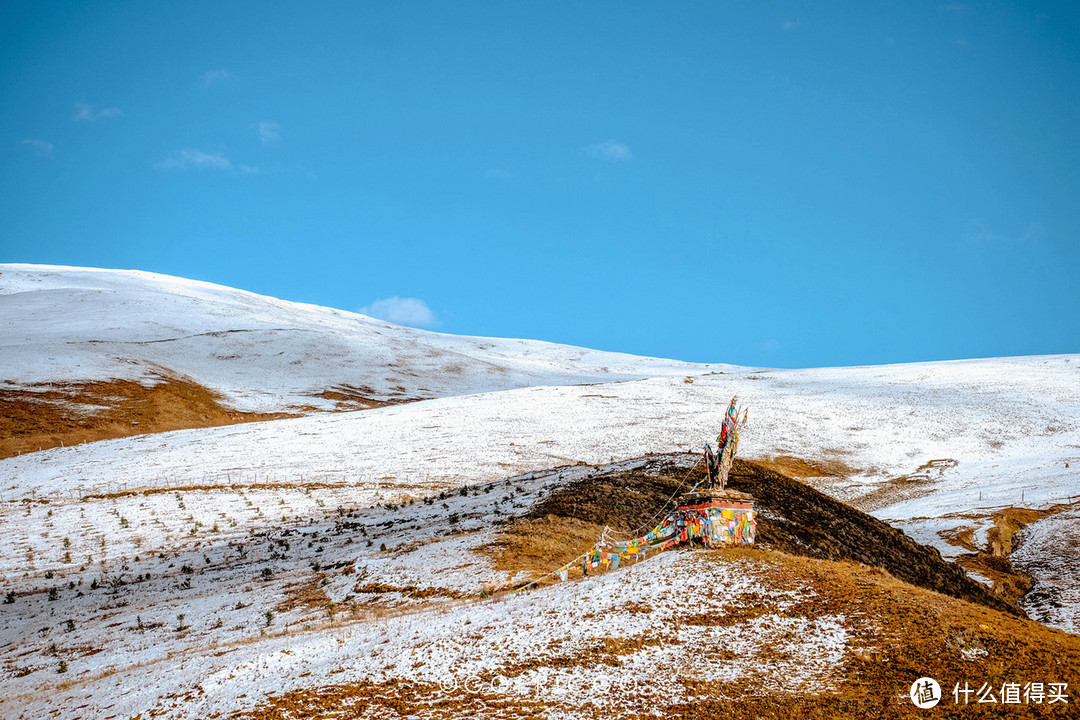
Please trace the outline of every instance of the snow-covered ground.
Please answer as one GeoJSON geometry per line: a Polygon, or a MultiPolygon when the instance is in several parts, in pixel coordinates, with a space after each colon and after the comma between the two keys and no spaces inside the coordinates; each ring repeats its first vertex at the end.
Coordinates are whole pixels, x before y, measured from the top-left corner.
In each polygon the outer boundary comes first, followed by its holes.
{"type": "Polygon", "coordinates": [[[572,384],[702,372],[725,366],[707,366],[564,346],[539,341],[455,336],[402,327],[346,311],[280,300],[218,285],[153,273],[0,263],[0,382],[10,387],[116,379],[158,382],[163,374],[185,376],[221,394],[233,409],[262,412],[335,409],[335,403],[320,393],[342,389],[375,400],[428,398],[539,385],[572,384]]]}
{"type": "Polygon", "coordinates": [[[871,503],[877,516],[899,521],[1020,504],[1037,507],[1080,495],[1080,356],[1047,356],[860,368],[729,372],[584,386],[539,387],[440,399],[381,409],[141,436],[44,451],[0,461],[0,494],[7,500],[49,496],[72,497],[136,487],[321,483],[348,488],[358,503],[376,503],[564,464],[597,463],[654,452],[693,451],[713,435],[728,400],[736,393],[750,409],[750,421],[739,449],[747,458],[785,455],[842,462],[853,471],[845,480],[821,478],[815,482],[837,498],[871,503]],[[942,458],[951,462],[928,471],[919,469],[942,458]]]}
{"type": "Polygon", "coordinates": [[[136,493],[100,503],[81,498],[145,488],[180,492],[190,507],[188,527],[149,525],[138,535],[147,551],[170,546],[199,522],[198,533],[214,525],[241,533],[308,512],[313,507],[358,507],[401,502],[469,484],[496,481],[518,473],[577,463],[597,464],[653,452],[690,451],[713,434],[729,398],[737,392],[752,411],[739,451],[750,458],[784,455],[840,461],[854,470],[847,479],[810,479],[836,497],[857,502],[872,498],[875,515],[894,522],[920,540],[951,551],[937,530],[982,522],[997,506],[1046,506],[1080,495],[1080,363],[1074,355],[885,367],[790,371],[749,371],[582,386],[531,388],[433,400],[381,409],[150,435],[54,449],[0,461],[0,497],[10,540],[0,551],[0,571],[6,578],[28,571],[59,570],[62,554],[33,501],[48,499],[76,547],[91,546],[148,500],[136,493]],[[953,462],[926,470],[918,469],[942,458],[953,462]],[[74,511],[88,516],[85,522],[65,519],[74,511]],[[214,508],[203,517],[194,508],[214,508]]]}
{"type": "Polygon", "coordinates": [[[1018,540],[1019,545],[1010,558],[1015,565],[1035,579],[1035,585],[1025,596],[1020,604],[1031,616],[1053,626],[1075,633],[1080,632],[1080,504],[1076,507],[1043,519],[1023,529],[1018,540]]]}
{"type": "MultiPolygon", "coordinates": [[[[847,649],[844,616],[786,612],[795,603],[813,602],[813,592],[772,578],[769,560],[672,552],[608,575],[485,601],[485,590],[516,579],[495,570],[480,549],[494,540],[493,507],[505,514],[521,513],[552,490],[592,474],[595,469],[579,466],[519,476],[395,507],[320,508],[317,501],[302,508],[288,495],[289,522],[252,519],[263,531],[240,533],[231,522],[238,512],[225,489],[196,502],[197,493],[144,495],[122,511],[124,497],[70,504],[26,505],[57,551],[71,551],[73,562],[56,564],[57,570],[7,580],[22,591],[6,600],[0,619],[0,657],[6,677],[0,715],[11,718],[132,716],[152,708],[163,717],[202,718],[251,707],[271,692],[363,681],[383,683],[400,680],[429,685],[444,697],[501,678],[489,691],[519,703],[539,701],[565,708],[614,702],[630,693],[671,703],[686,699],[686,680],[740,682],[760,692],[816,692],[827,688],[847,649]],[[80,522],[107,531],[100,542],[64,545],[80,522]],[[768,606],[736,624],[721,621],[726,614],[749,603],[768,606]],[[158,526],[175,531],[168,543],[139,542],[158,526]],[[105,519],[91,517],[79,505],[110,507],[105,519]],[[618,664],[596,663],[597,652],[617,654],[618,664]]],[[[643,464],[638,460],[603,467],[603,473],[643,464]]]]}
{"type": "MultiPolygon", "coordinates": [[[[733,394],[751,409],[739,454],[751,458],[793,456],[848,469],[839,476],[808,478],[812,484],[899,526],[919,540],[956,554],[939,533],[964,524],[982,532],[996,507],[1045,507],[1080,497],[1080,354],[810,370],[769,370],[683,364],[525,341],[457,338],[393,326],[349,313],[289,303],[201,283],[147,274],[0,265],[0,378],[11,385],[119,378],[147,379],[164,367],[217,390],[239,409],[274,410],[312,403],[312,394],[340,385],[365,386],[386,399],[408,393],[433,399],[378,409],[141,436],[48,450],[0,460],[0,593],[15,593],[1,608],[0,651],[8,700],[0,715],[33,717],[59,683],[73,683],[56,701],[65,717],[126,712],[202,678],[241,678],[202,688],[226,707],[270,677],[393,678],[409,653],[465,657],[464,621],[505,643],[511,631],[484,603],[453,610],[456,632],[407,614],[324,634],[272,637],[286,626],[299,632],[325,612],[324,599],[402,613],[417,603],[410,591],[360,592],[363,585],[442,589],[435,597],[451,611],[461,594],[506,581],[471,550],[485,544],[492,508],[521,509],[552,485],[589,472],[588,466],[663,452],[696,451],[713,435],[733,394]],[[208,655],[215,643],[250,637],[257,649],[208,655]],[[432,637],[381,650],[385,637],[432,637]],[[369,667],[342,666],[358,652],[374,657],[369,667]],[[463,535],[441,535],[451,513],[463,535]],[[144,665],[159,687],[133,681],[144,665]],[[312,572],[324,572],[326,585],[310,586],[312,572]],[[69,674],[59,675],[53,666],[66,657],[69,674]]],[[[1018,559],[1041,583],[1058,587],[1048,623],[1075,630],[1080,612],[1073,547],[1054,546],[1054,538],[1079,526],[1073,513],[1037,523],[1023,539],[1018,559]]],[[[795,656],[832,663],[843,635],[824,617],[795,656]]],[[[678,587],[685,569],[675,554],[651,566],[629,569],[659,594],[678,587]]],[[[499,604],[508,617],[548,610],[546,590],[499,604]]],[[[572,602],[550,617],[566,638],[589,639],[572,602]]],[[[621,593],[616,575],[583,582],[580,603],[621,593]]],[[[612,627],[631,636],[645,627],[629,617],[612,627]]]]}

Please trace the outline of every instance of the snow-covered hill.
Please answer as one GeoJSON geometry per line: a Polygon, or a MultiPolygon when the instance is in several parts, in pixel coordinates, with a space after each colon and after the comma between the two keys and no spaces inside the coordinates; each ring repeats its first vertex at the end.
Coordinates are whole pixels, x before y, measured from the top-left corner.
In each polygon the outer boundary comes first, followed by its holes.
{"type": "Polygon", "coordinates": [[[430,398],[533,386],[615,381],[655,376],[694,374],[720,368],[563,346],[539,341],[452,336],[394,325],[351,312],[286,301],[208,283],[144,272],[0,263],[0,380],[7,388],[121,379],[155,382],[168,375],[180,375],[221,394],[233,409],[254,412],[283,412],[310,409],[337,409],[327,392],[377,401],[430,398]]]}
{"type": "MultiPolygon", "coordinates": [[[[557,644],[566,628],[586,628],[569,643],[584,653],[598,641],[587,621],[591,593],[669,604],[699,569],[686,557],[673,557],[562,590],[515,596],[507,606],[514,623],[493,623],[485,607],[469,604],[453,611],[455,621],[488,633],[462,650],[448,638],[420,641],[436,621],[404,617],[371,623],[353,606],[346,636],[313,621],[331,603],[355,604],[365,586],[442,587],[448,599],[509,578],[475,552],[492,539],[493,516],[520,512],[554,486],[590,474],[588,467],[656,453],[698,450],[715,432],[730,397],[737,394],[751,412],[738,453],[799,472],[811,485],[887,520],[953,558],[962,550],[947,540],[963,525],[982,546],[1000,510],[1012,506],[1061,510],[1022,532],[1019,557],[1037,580],[1039,619],[1068,631],[1080,629],[1080,582],[1076,577],[1080,489],[1080,354],[869,367],[780,370],[691,365],[526,341],[452,337],[394,326],[350,313],[290,303],[201,283],[140,273],[0,265],[0,380],[15,388],[116,378],[151,381],[170,373],[204,384],[241,410],[279,410],[308,406],[331,409],[323,391],[345,386],[378,400],[420,399],[389,407],[137,436],[55,448],[0,460],[0,583],[13,600],[0,630],[0,657],[11,675],[15,697],[0,711],[40,716],[58,684],[69,689],[57,703],[63,717],[78,717],[89,689],[93,708],[134,713],[161,701],[172,717],[200,717],[223,696],[234,710],[271,687],[307,688],[309,674],[331,683],[358,652],[379,660],[351,680],[400,681],[412,657],[447,652],[451,662],[478,642],[531,643],[516,627],[544,612],[543,642],[557,644]],[[380,649],[392,637],[412,637],[385,660],[380,649]],[[299,624],[307,639],[279,635],[281,622],[299,624]],[[198,707],[172,702],[183,691],[202,697],[198,707]],[[58,675],[53,666],[66,657],[71,675],[58,675]],[[156,685],[131,683],[149,671],[156,685]],[[111,627],[137,640],[116,642],[111,627]]],[[[827,688],[852,644],[839,614],[835,626],[797,629],[791,652],[824,668],[805,687],[827,688]]],[[[639,607],[618,602],[627,634],[604,630],[606,641],[640,640],[640,662],[653,661],[639,607]]],[[[775,562],[765,557],[747,576],[773,582],[775,562]]],[[[542,664],[537,647],[528,646],[518,660],[542,664]]],[[[963,646],[964,661],[987,655],[978,645],[963,646]]],[[[804,582],[785,572],[782,596],[804,582]]],[[[731,603],[717,600],[709,613],[728,613],[731,603]]],[[[731,569],[722,562],[709,570],[717,580],[731,569]]],[[[732,679],[750,671],[736,663],[732,679]]]]}

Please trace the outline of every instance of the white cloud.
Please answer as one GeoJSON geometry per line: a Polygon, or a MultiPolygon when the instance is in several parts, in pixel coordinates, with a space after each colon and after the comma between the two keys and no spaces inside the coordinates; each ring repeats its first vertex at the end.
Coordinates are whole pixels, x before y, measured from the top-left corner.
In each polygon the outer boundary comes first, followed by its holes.
{"type": "Polygon", "coordinates": [[[23,139],[22,144],[30,149],[38,157],[50,159],[54,157],[54,144],[37,139],[23,139]]]}
{"type": "Polygon", "coordinates": [[[635,159],[633,154],[627,145],[615,140],[609,139],[604,142],[584,147],[582,151],[585,155],[596,158],[614,162],[623,162],[635,159]]]}
{"type": "Polygon", "coordinates": [[[962,244],[979,249],[987,249],[996,247],[1026,245],[1039,242],[1045,235],[1045,228],[1042,223],[1036,221],[1029,223],[1024,232],[1018,235],[1010,235],[997,232],[989,227],[982,218],[970,220],[966,225],[962,237],[962,244]]]}
{"type": "Polygon", "coordinates": [[[203,87],[208,87],[217,84],[230,82],[237,79],[236,76],[226,69],[221,68],[205,72],[200,77],[200,82],[203,87]]]}
{"type": "Polygon", "coordinates": [[[429,327],[435,325],[437,320],[433,312],[422,299],[394,297],[377,300],[359,310],[360,313],[397,324],[418,327],[429,327]]]}
{"type": "Polygon", "coordinates": [[[173,152],[156,166],[161,169],[185,169],[189,168],[231,170],[233,165],[226,157],[218,153],[207,153],[197,149],[184,149],[173,152]]]}
{"type": "Polygon", "coordinates": [[[252,126],[255,130],[261,142],[265,145],[270,145],[275,144],[281,140],[281,129],[279,124],[274,121],[265,120],[256,123],[252,126]]]}
{"type": "Polygon", "coordinates": [[[785,20],[782,25],[782,29],[786,31],[790,31],[798,29],[801,25],[801,21],[797,20],[785,20]]]}
{"type": "Polygon", "coordinates": [[[101,119],[123,117],[123,113],[118,107],[112,107],[97,109],[88,103],[78,102],[75,103],[76,113],[73,119],[77,122],[92,122],[101,119]]]}

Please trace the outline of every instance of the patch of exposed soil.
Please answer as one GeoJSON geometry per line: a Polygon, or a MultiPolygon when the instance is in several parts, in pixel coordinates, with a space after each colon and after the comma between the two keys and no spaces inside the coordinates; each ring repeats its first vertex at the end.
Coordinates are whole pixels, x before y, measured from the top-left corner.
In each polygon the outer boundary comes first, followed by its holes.
{"type": "Polygon", "coordinates": [[[0,387],[0,458],[61,446],[173,430],[208,427],[295,416],[284,413],[252,413],[233,410],[223,405],[219,395],[188,378],[159,375],[150,384],[126,380],[61,384],[41,384],[16,388],[0,387]]]}

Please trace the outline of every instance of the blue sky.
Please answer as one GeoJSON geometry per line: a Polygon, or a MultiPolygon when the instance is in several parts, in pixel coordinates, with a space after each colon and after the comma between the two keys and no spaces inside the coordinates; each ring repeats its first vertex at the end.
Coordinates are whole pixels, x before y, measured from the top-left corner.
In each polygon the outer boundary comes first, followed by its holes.
{"type": "Polygon", "coordinates": [[[844,365],[1080,351],[1080,11],[1074,3],[795,2],[545,3],[5,2],[0,10],[0,260],[143,269],[206,280],[293,300],[382,314],[452,333],[523,337],[678,359],[786,367],[844,365]]]}

